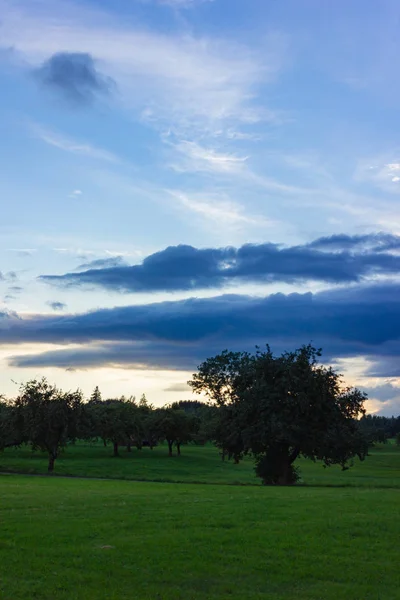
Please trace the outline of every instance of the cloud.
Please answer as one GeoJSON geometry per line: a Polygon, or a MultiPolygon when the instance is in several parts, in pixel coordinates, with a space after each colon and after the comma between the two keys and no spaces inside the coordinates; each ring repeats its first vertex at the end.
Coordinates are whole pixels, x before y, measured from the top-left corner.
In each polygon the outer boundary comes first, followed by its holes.
{"type": "Polygon", "coordinates": [[[53,55],[44,62],[39,68],[34,71],[35,78],[42,86],[55,92],[64,99],[74,106],[89,106],[100,95],[108,95],[115,84],[111,78],[103,75],[97,70],[95,61],[89,53],[75,52],[58,52],[53,55]]]}
{"type": "Polygon", "coordinates": [[[400,176],[400,163],[397,159],[390,162],[385,162],[385,158],[379,158],[376,160],[365,160],[360,162],[355,173],[355,181],[370,183],[382,190],[391,193],[400,194],[400,176]]]}
{"type": "Polygon", "coordinates": [[[380,385],[362,388],[368,395],[369,401],[375,401],[376,408],[380,414],[385,414],[388,416],[395,414],[399,414],[400,410],[400,387],[389,382],[380,385]]]}
{"type": "Polygon", "coordinates": [[[87,263],[82,264],[77,267],[77,270],[93,270],[102,269],[119,268],[125,266],[126,264],[125,260],[119,255],[113,256],[108,258],[98,259],[93,260],[87,263]]]}
{"type": "Polygon", "coordinates": [[[320,239],[303,246],[284,247],[270,243],[257,245],[249,244],[239,247],[198,249],[188,245],[172,246],[149,256],[139,265],[127,266],[118,258],[99,260],[81,266],[82,272],[62,275],[43,275],[40,279],[48,283],[79,287],[87,285],[93,285],[111,290],[126,292],[173,291],[220,288],[233,283],[269,283],[278,281],[288,283],[315,281],[339,284],[359,282],[369,277],[400,273],[400,256],[388,252],[400,248],[400,236],[381,234],[371,234],[362,236],[334,236],[320,239]]]}
{"type": "Polygon", "coordinates": [[[168,387],[164,389],[164,392],[184,392],[189,393],[190,389],[187,383],[175,383],[177,384],[173,384],[168,387]]]}
{"type": "Polygon", "coordinates": [[[195,192],[189,193],[178,190],[167,190],[167,193],[177,202],[180,213],[183,208],[195,215],[216,225],[221,232],[221,227],[235,229],[239,229],[245,225],[249,225],[257,227],[271,227],[275,223],[260,215],[254,215],[250,213],[241,205],[231,200],[228,195],[220,192],[216,193],[205,193],[195,192]]]}
{"type": "MultiPolygon", "coordinates": [[[[81,347],[76,347],[40,353],[15,356],[10,359],[10,364],[19,368],[43,368],[54,367],[70,371],[100,368],[104,366],[114,368],[124,368],[162,370],[192,371],[201,360],[205,358],[204,351],[200,346],[188,346],[184,348],[179,345],[164,343],[155,344],[147,343],[123,343],[91,344],[81,347]]],[[[185,391],[188,391],[187,385],[185,391]]]]}
{"type": "MultiPolygon", "coordinates": [[[[18,276],[16,272],[15,271],[11,271],[4,273],[0,271],[0,281],[10,282],[14,282],[18,280],[18,276]]],[[[15,287],[14,291],[21,291],[19,290],[23,288],[19,288],[15,287]]]]}
{"type": "Polygon", "coordinates": [[[233,175],[248,187],[257,188],[271,192],[290,196],[311,195],[317,193],[314,189],[283,183],[276,179],[265,175],[260,175],[251,169],[249,165],[249,156],[240,156],[216,146],[215,147],[202,145],[198,142],[185,140],[181,140],[175,143],[171,142],[167,138],[163,141],[169,145],[175,155],[169,167],[180,173],[202,173],[220,177],[230,182],[233,175]]]}
{"type": "Polygon", "coordinates": [[[365,356],[375,363],[397,361],[397,373],[400,365],[400,283],[376,283],[342,288],[315,293],[273,294],[262,298],[236,295],[231,295],[103,309],[75,315],[19,317],[13,313],[4,313],[0,321],[0,343],[5,344],[21,344],[27,342],[79,346],[33,355],[14,356],[9,363],[14,366],[70,366],[74,367],[113,366],[136,366],[180,370],[194,369],[202,359],[226,348],[237,350],[251,349],[257,344],[270,343],[277,352],[311,341],[318,347],[323,347],[325,359],[365,356]]]}
{"type": "Polygon", "coordinates": [[[24,256],[23,257],[27,256],[31,256],[38,250],[31,248],[9,248],[11,249],[7,249],[7,251],[15,253],[20,256],[24,256]]]}
{"type": "Polygon", "coordinates": [[[400,378],[400,360],[396,352],[389,353],[382,357],[377,359],[368,369],[366,373],[366,376],[374,378],[379,378],[383,377],[388,378],[400,378]]]}
{"type": "Polygon", "coordinates": [[[190,171],[191,172],[204,172],[228,174],[243,172],[244,165],[249,157],[241,157],[228,153],[218,152],[216,149],[204,147],[197,143],[192,141],[183,140],[172,146],[176,151],[184,157],[183,162],[171,165],[176,170],[182,172],[190,171]]]}
{"type": "MultiPolygon", "coordinates": [[[[78,141],[52,131],[37,124],[34,124],[30,126],[35,135],[44,142],[63,151],[94,159],[115,163],[119,163],[120,161],[119,157],[112,153],[104,149],[92,145],[86,142],[78,141]]],[[[78,196],[82,194],[81,190],[74,190],[71,195],[78,196]]]]}
{"type": "Polygon", "coordinates": [[[370,387],[365,388],[365,392],[369,395],[368,396],[381,402],[385,402],[390,401],[396,399],[400,399],[400,387],[389,382],[384,384],[376,386],[370,387]]]}
{"type": "Polygon", "coordinates": [[[59,301],[50,301],[46,304],[50,307],[55,311],[62,311],[66,309],[67,307],[68,306],[64,303],[59,301]]]}
{"type": "Polygon", "coordinates": [[[97,63],[93,64],[93,55],[117,83],[121,103],[149,123],[157,126],[174,123],[174,127],[181,131],[194,128],[203,132],[205,125],[211,130],[221,129],[221,122],[228,128],[243,123],[255,123],[269,112],[257,105],[257,93],[264,84],[272,82],[281,68],[285,42],[281,34],[271,33],[264,37],[261,47],[255,51],[247,46],[222,38],[150,31],[130,21],[118,19],[115,14],[92,8],[69,4],[30,0],[0,0],[2,19],[0,26],[0,47],[13,47],[16,53],[34,68],[41,69],[42,78],[63,93],[79,99],[91,98],[104,88],[104,78],[97,70],[97,63]]]}
{"type": "Polygon", "coordinates": [[[372,252],[376,253],[381,252],[400,250],[400,236],[389,233],[380,232],[378,233],[371,233],[360,235],[334,234],[333,236],[319,238],[307,245],[311,248],[316,248],[322,250],[328,250],[332,251],[339,250],[344,250],[362,252],[372,252]]]}
{"type": "Polygon", "coordinates": [[[71,198],[72,198],[76,199],[80,197],[83,193],[81,190],[77,189],[75,190],[73,190],[69,196],[71,198]]]}

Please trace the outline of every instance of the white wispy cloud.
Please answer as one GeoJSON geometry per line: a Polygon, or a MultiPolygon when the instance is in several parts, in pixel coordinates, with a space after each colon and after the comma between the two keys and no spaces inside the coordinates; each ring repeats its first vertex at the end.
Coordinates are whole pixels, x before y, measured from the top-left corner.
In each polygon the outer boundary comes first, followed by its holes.
{"type": "Polygon", "coordinates": [[[38,251],[34,248],[8,248],[6,251],[15,253],[20,256],[31,256],[38,251]]]}
{"type": "Polygon", "coordinates": [[[101,148],[91,145],[90,143],[78,141],[50,130],[34,123],[31,127],[34,135],[49,145],[64,151],[94,159],[115,163],[120,162],[120,159],[113,153],[101,148]]]}
{"type": "MultiPolygon", "coordinates": [[[[356,169],[354,177],[356,181],[370,183],[384,191],[397,194],[400,193],[400,162],[386,157],[377,157],[379,158],[364,160],[360,161],[356,169]]],[[[392,154],[399,156],[400,152],[397,152],[392,154]]]]}
{"type": "Polygon", "coordinates": [[[69,195],[70,198],[72,198],[76,199],[82,195],[84,193],[81,190],[77,189],[75,190],[73,190],[69,195]]]}
{"type": "Polygon", "coordinates": [[[215,149],[210,147],[204,147],[193,141],[182,140],[172,147],[184,158],[180,162],[172,165],[173,168],[178,171],[189,171],[194,172],[199,171],[223,173],[232,173],[242,171],[244,164],[248,158],[247,156],[242,157],[232,154],[219,152],[215,149]]]}
{"type": "MultiPolygon", "coordinates": [[[[241,179],[244,190],[251,186],[278,194],[289,195],[299,195],[312,194],[315,190],[296,185],[292,185],[268,175],[261,174],[250,167],[249,156],[242,156],[210,146],[204,146],[197,142],[184,140],[169,145],[178,157],[169,165],[177,172],[207,173],[224,177],[224,178],[234,176],[241,179]]],[[[235,185],[237,190],[237,181],[235,185]]]]}
{"type": "Polygon", "coordinates": [[[231,227],[236,228],[245,225],[249,225],[259,227],[273,226],[274,223],[262,216],[249,213],[243,206],[231,200],[224,193],[189,193],[179,190],[167,190],[167,193],[178,202],[178,209],[183,208],[197,215],[203,219],[216,223],[220,228],[227,227],[231,227]]]}
{"type": "Polygon", "coordinates": [[[173,33],[169,34],[148,30],[134,24],[119,21],[113,15],[61,0],[55,3],[44,0],[0,0],[0,48],[12,47],[29,65],[37,66],[56,52],[89,52],[101,65],[102,71],[116,80],[122,105],[139,112],[148,120],[173,122],[183,127],[197,123],[225,121],[254,123],[263,118],[263,113],[254,102],[258,86],[274,79],[282,64],[282,37],[272,34],[261,50],[254,52],[246,46],[227,40],[173,33]]]}

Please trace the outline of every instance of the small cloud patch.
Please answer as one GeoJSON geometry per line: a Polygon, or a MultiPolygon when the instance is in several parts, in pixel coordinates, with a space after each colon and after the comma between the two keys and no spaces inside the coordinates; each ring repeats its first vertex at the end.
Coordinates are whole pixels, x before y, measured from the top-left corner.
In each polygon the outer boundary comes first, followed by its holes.
{"type": "Polygon", "coordinates": [[[70,198],[75,198],[75,199],[80,197],[84,193],[81,190],[77,189],[75,190],[73,190],[69,195],[70,198]]]}
{"type": "Polygon", "coordinates": [[[168,387],[164,389],[164,392],[187,392],[191,391],[187,383],[175,383],[177,384],[173,384],[168,387]]]}
{"type": "Polygon", "coordinates": [[[102,95],[108,95],[115,84],[113,79],[100,73],[97,68],[96,63],[92,56],[88,53],[77,53],[61,52],[53,55],[43,63],[41,67],[34,72],[35,77],[41,86],[54,92],[69,103],[75,106],[87,106],[92,104],[96,98],[102,95]]]}
{"type": "Polygon", "coordinates": [[[64,303],[59,301],[55,301],[51,302],[47,302],[47,305],[55,311],[61,311],[66,309],[67,307],[68,306],[64,303]]]}

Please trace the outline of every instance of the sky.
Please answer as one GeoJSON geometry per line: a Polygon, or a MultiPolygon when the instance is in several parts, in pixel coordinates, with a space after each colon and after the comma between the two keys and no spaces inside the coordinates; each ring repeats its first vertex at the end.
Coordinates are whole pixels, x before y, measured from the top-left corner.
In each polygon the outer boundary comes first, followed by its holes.
{"type": "Polygon", "coordinates": [[[87,396],[97,384],[106,397],[145,394],[155,406],[192,397],[187,381],[201,361],[225,349],[250,350],[268,343],[276,354],[310,342],[323,349],[323,360],[343,373],[346,381],[368,392],[368,411],[385,415],[400,414],[400,149],[399,145],[400,85],[396,67],[400,48],[400,3],[396,0],[281,0],[0,0],[0,206],[0,392],[12,397],[26,380],[44,376],[64,389],[81,388],[87,396]]]}

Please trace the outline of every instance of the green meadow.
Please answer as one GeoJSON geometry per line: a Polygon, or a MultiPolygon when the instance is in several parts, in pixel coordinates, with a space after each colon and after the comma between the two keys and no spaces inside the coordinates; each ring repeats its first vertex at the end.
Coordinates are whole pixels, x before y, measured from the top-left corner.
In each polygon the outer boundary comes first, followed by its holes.
{"type": "Polygon", "coordinates": [[[259,485],[250,460],[237,465],[222,461],[214,447],[184,446],[182,456],[169,458],[165,447],[121,453],[121,458],[112,458],[110,446],[76,444],[68,448],[56,463],[56,476],[37,477],[10,473],[16,471],[32,474],[46,473],[47,458],[27,449],[5,450],[0,459],[0,600],[132,600],[248,599],[303,600],[390,600],[400,598],[399,542],[400,538],[400,449],[392,444],[378,446],[364,462],[345,472],[337,468],[326,469],[307,461],[300,461],[303,476],[302,485],[291,487],[264,487],[259,485]]]}
{"type": "MultiPolygon", "coordinates": [[[[260,485],[260,480],[255,476],[252,459],[247,459],[237,465],[230,461],[222,461],[216,448],[210,444],[204,446],[188,445],[182,447],[182,456],[168,457],[167,445],[159,445],[152,450],[144,447],[140,452],[134,447],[130,453],[124,448],[120,449],[120,458],[112,457],[112,445],[104,447],[102,443],[84,443],[70,444],[56,461],[55,475],[96,478],[126,479],[140,481],[184,483],[260,485]]],[[[352,468],[343,472],[339,466],[324,468],[321,464],[299,459],[296,464],[300,466],[302,475],[302,485],[333,486],[400,487],[400,447],[391,442],[378,445],[371,450],[371,454],[363,463],[356,459],[352,468]]],[[[9,472],[29,474],[47,474],[48,457],[39,451],[33,453],[29,447],[9,448],[0,454],[0,472],[9,472]]]]}

